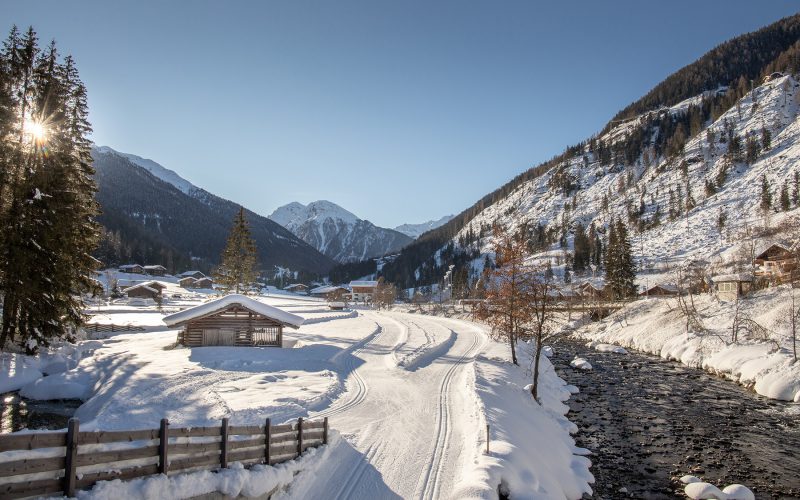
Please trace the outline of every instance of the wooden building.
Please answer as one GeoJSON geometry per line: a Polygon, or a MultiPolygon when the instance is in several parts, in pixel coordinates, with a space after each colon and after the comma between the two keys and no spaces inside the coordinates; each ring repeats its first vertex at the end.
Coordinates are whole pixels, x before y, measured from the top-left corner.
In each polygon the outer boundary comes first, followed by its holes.
{"type": "Polygon", "coordinates": [[[580,296],[585,299],[601,299],[606,297],[606,284],[599,280],[588,280],[578,285],[577,291],[580,296]]]}
{"type": "Polygon", "coordinates": [[[142,265],[136,264],[126,264],[128,265],[123,265],[118,268],[119,273],[140,274],[144,274],[144,269],[142,265]]]}
{"type": "Polygon", "coordinates": [[[193,347],[206,346],[267,346],[282,347],[283,327],[298,328],[303,322],[303,318],[255,300],[244,295],[232,294],[179,312],[165,317],[164,322],[170,327],[183,327],[177,338],[182,345],[193,347]]]}
{"type": "Polygon", "coordinates": [[[146,274],[154,276],[163,276],[167,274],[167,270],[164,266],[160,265],[147,265],[142,267],[146,274]]]}
{"type": "Polygon", "coordinates": [[[196,278],[190,276],[186,276],[179,279],[178,283],[180,287],[187,288],[194,288],[194,283],[196,282],[196,278]]]}
{"type": "Polygon", "coordinates": [[[350,281],[351,296],[353,301],[356,302],[371,302],[378,284],[378,281],[350,281]]]}
{"type": "Polygon", "coordinates": [[[201,277],[203,278],[196,279],[193,286],[194,288],[198,288],[209,289],[213,288],[213,281],[211,278],[207,277],[201,277]]]}
{"type": "Polygon", "coordinates": [[[337,295],[344,293],[350,295],[350,290],[343,286],[321,286],[310,290],[308,294],[314,297],[333,299],[337,295]]]}
{"type": "Polygon", "coordinates": [[[183,278],[187,277],[191,277],[197,279],[205,278],[206,276],[205,274],[197,270],[189,270],[191,271],[186,271],[179,274],[178,277],[183,278]]]}
{"type": "Polygon", "coordinates": [[[162,289],[156,287],[150,286],[146,283],[143,283],[128,287],[124,290],[126,295],[130,298],[147,298],[155,300],[161,296],[162,289]]]}
{"type": "Polygon", "coordinates": [[[771,243],[760,250],[753,262],[755,268],[753,276],[783,283],[791,281],[792,274],[797,270],[797,256],[788,245],[777,243],[771,243]]]}
{"type": "Polygon", "coordinates": [[[752,276],[746,273],[733,274],[714,276],[712,280],[714,284],[714,290],[718,298],[722,300],[736,300],[737,298],[747,294],[751,288],[753,279],[752,276]]]}
{"type": "Polygon", "coordinates": [[[298,283],[294,283],[296,284],[291,284],[285,287],[284,290],[287,291],[294,293],[303,293],[307,292],[308,288],[308,286],[304,284],[298,283]]]}
{"type": "Polygon", "coordinates": [[[660,283],[655,285],[644,291],[639,294],[640,296],[647,297],[656,297],[675,296],[679,295],[679,290],[677,286],[673,284],[660,283]]]}

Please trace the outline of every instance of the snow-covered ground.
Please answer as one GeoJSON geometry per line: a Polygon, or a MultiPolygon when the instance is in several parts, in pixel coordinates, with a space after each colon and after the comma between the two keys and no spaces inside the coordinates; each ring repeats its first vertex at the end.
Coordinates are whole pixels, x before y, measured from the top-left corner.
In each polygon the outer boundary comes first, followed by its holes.
{"type": "MultiPolygon", "coordinates": [[[[13,363],[31,363],[14,380],[24,396],[43,399],[73,397],[86,401],[76,412],[83,430],[153,428],[163,416],[176,426],[216,425],[225,416],[235,424],[259,422],[268,417],[276,423],[299,417],[329,417],[332,429],[342,437],[332,441],[324,458],[295,468],[301,478],[279,494],[283,498],[494,498],[501,482],[517,498],[580,498],[592,482],[586,450],[576,448],[570,434],[577,429],[564,417],[571,389],[556,375],[548,359],[543,359],[541,406],[528,393],[530,356],[522,355],[520,368],[509,364],[508,347],[490,339],[482,326],[466,321],[399,312],[329,311],[324,303],[282,295],[257,299],[308,319],[299,330],[284,330],[288,348],[205,347],[192,349],[175,346],[177,332],[157,323],[162,316],[199,300],[182,298],[162,307],[115,304],[93,307],[97,322],[143,326],[145,331],[108,334],[108,338],[81,342],[50,376],[42,376],[44,362],[16,355],[13,363]],[[485,455],[486,423],[490,425],[491,451],[485,455]]],[[[198,488],[221,488],[228,493],[270,483],[259,476],[235,471],[223,477],[198,474],[198,488]]],[[[130,485],[102,485],[95,492],[138,495],[142,491],[176,491],[176,483],[153,479],[130,485]]],[[[530,346],[520,345],[520,352],[530,351],[530,346]]]]}
{"type": "Polygon", "coordinates": [[[775,399],[800,402],[800,362],[793,360],[788,320],[792,289],[784,286],[759,291],[740,301],[739,318],[748,318],[764,328],[767,338],[748,336],[742,328],[738,342],[732,343],[732,326],[736,311],[736,303],[721,301],[710,295],[695,296],[695,305],[706,331],[702,333],[695,328],[686,333],[686,319],[674,298],[654,298],[635,302],[600,322],[586,325],[577,334],[594,342],[595,349],[606,343],[629,347],[710,371],[752,388],[761,395],[775,399]]]}

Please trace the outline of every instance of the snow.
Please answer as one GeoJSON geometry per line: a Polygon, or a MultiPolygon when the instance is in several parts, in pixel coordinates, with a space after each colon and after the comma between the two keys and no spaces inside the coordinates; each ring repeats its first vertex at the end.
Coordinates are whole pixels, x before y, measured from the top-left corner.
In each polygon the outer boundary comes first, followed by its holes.
{"type": "Polygon", "coordinates": [[[96,147],[99,152],[115,154],[124,157],[136,165],[142,167],[156,177],[169,184],[175,187],[184,193],[190,195],[199,189],[172,170],[166,168],[152,160],[143,158],[132,154],[119,152],[107,146],[96,147]]]}
{"type": "Polygon", "coordinates": [[[295,327],[299,327],[303,322],[303,318],[256,300],[244,295],[236,294],[231,294],[222,297],[168,316],[164,317],[163,321],[168,326],[175,326],[197,318],[205,316],[224,309],[232,305],[237,304],[252,311],[284,324],[295,327]]]}
{"type": "Polygon", "coordinates": [[[618,354],[627,354],[627,350],[620,346],[612,345],[614,344],[596,343],[598,344],[591,343],[589,346],[600,352],[608,352],[618,354]]]}
{"type": "Polygon", "coordinates": [[[431,220],[423,223],[413,224],[403,224],[394,228],[394,230],[402,233],[414,239],[416,239],[424,233],[439,227],[450,221],[455,215],[447,215],[435,220],[431,220]]]}
{"type": "Polygon", "coordinates": [[[686,321],[675,298],[634,302],[600,322],[587,325],[577,331],[578,335],[591,341],[591,345],[608,343],[658,355],[665,359],[673,360],[717,374],[754,389],[757,393],[770,398],[796,402],[800,397],[800,363],[793,359],[788,326],[785,321],[793,290],[786,285],[752,293],[739,301],[739,317],[747,317],[764,327],[770,338],[749,338],[743,330],[737,343],[731,342],[731,329],[736,312],[736,303],[721,301],[708,294],[694,296],[694,303],[707,331],[686,331],[686,321]]]}
{"type": "Polygon", "coordinates": [[[89,491],[78,491],[77,498],[81,500],[93,500],[134,498],[146,500],[183,499],[219,492],[228,497],[259,497],[280,489],[291,483],[295,475],[300,472],[313,473],[320,463],[331,458],[331,449],[337,446],[339,438],[335,432],[331,432],[328,446],[310,449],[297,459],[273,466],[257,464],[246,470],[240,463],[232,463],[228,468],[215,471],[202,471],[169,476],[157,475],[126,481],[117,480],[100,482],[89,491]]]}
{"type": "Polygon", "coordinates": [[[743,485],[739,484],[734,484],[727,486],[721,490],[713,484],[703,482],[697,478],[689,476],[692,480],[685,488],[685,494],[692,499],[740,500],[755,500],[755,495],[750,489],[743,485]]]}
{"type": "Polygon", "coordinates": [[[578,357],[577,356],[570,362],[570,366],[576,369],[587,371],[592,370],[593,368],[589,361],[584,358],[578,357]]]}
{"type": "MultiPolygon", "coordinates": [[[[518,344],[522,367],[510,364],[507,346],[489,339],[485,327],[466,321],[403,313],[360,310],[332,314],[324,302],[280,295],[258,298],[258,302],[307,320],[297,330],[285,335],[292,348],[190,347],[175,346],[177,331],[155,321],[163,316],[154,306],[109,305],[93,307],[91,312],[118,325],[122,318],[147,326],[144,332],[115,333],[112,338],[81,342],[71,358],[41,360],[28,380],[18,380],[24,394],[31,398],[76,397],[85,401],[76,413],[83,431],[155,428],[162,417],[175,426],[217,425],[224,416],[234,425],[258,423],[268,417],[278,424],[301,416],[315,419],[329,416],[332,428],[341,434],[313,464],[299,460],[297,480],[274,498],[394,498],[424,497],[493,498],[501,482],[517,498],[580,498],[592,482],[586,450],[577,448],[570,434],[577,429],[565,416],[568,408],[564,403],[577,389],[558,378],[549,360],[543,356],[539,404],[529,393],[531,344],[518,344]],[[486,423],[491,428],[491,452],[484,455],[486,423]],[[41,377],[44,364],[54,365],[55,373],[41,377]]],[[[218,491],[230,495],[262,494],[281,482],[283,472],[256,467],[250,471],[236,468],[218,473],[200,472],[166,478],[154,477],[128,482],[114,481],[98,485],[86,498],[161,498],[218,491]]],[[[199,303],[195,297],[166,306],[172,308],[199,303]]],[[[0,453],[0,461],[11,458],[0,453]]]]}

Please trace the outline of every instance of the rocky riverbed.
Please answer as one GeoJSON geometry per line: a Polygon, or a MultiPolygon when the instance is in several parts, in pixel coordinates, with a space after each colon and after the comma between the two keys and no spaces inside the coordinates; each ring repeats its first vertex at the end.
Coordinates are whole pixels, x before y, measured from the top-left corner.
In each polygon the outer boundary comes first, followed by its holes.
{"type": "Polygon", "coordinates": [[[23,398],[16,392],[0,393],[0,434],[14,432],[24,429],[38,430],[43,429],[61,429],[66,427],[69,419],[83,402],[70,399],[65,400],[43,401],[30,400],[23,398]]]}
{"type": "Polygon", "coordinates": [[[592,450],[592,472],[596,478],[594,499],[628,498],[649,499],[686,498],[678,478],[686,474],[692,474],[721,487],[733,483],[744,484],[753,490],[758,498],[800,498],[800,405],[766,399],[733,383],[685,366],[641,353],[618,354],[594,351],[581,341],[568,340],[558,344],[552,360],[561,377],[581,390],[570,401],[570,418],[580,429],[575,437],[578,445],[592,450]],[[594,369],[585,372],[569,366],[576,354],[588,360],[594,369]]]}

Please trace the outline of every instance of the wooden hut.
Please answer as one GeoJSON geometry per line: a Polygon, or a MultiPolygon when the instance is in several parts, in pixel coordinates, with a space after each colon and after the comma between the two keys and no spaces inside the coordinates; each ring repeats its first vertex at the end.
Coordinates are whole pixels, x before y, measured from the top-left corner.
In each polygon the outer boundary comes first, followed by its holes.
{"type": "Polygon", "coordinates": [[[201,288],[208,289],[213,288],[213,281],[211,278],[207,277],[203,277],[203,278],[196,279],[193,285],[194,288],[201,288]]]}
{"type": "Polygon", "coordinates": [[[162,276],[166,275],[167,271],[166,267],[159,265],[147,265],[143,267],[144,273],[154,276],[162,276]]]}
{"type": "Polygon", "coordinates": [[[303,322],[303,318],[255,300],[244,295],[232,294],[165,317],[164,322],[171,327],[183,327],[178,337],[180,343],[189,347],[208,346],[270,346],[281,347],[283,327],[298,328],[303,322]]]}
{"type": "Polygon", "coordinates": [[[123,265],[118,268],[119,273],[140,274],[144,274],[144,269],[142,265],[136,264],[126,264],[128,265],[123,265]]]}
{"type": "Polygon", "coordinates": [[[196,278],[189,276],[185,276],[187,277],[180,278],[178,282],[179,286],[185,288],[193,288],[196,281],[196,278]]]}
{"type": "Polygon", "coordinates": [[[675,296],[679,295],[679,290],[677,286],[673,284],[663,283],[659,283],[640,293],[640,296],[650,297],[654,297],[675,296]]]}
{"type": "Polygon", "coordinates": [[[178,276],[182,278],[189,277],[191,277],[197,279],[205,278],[206,276],[205,274],[197,270],[189,270],[191,271],[186,271],[179,274],[178,276]]]}
{"type": "Polygon", "coordinates": [[[378,282],[376,281],[350,281],[351,296],[353,301],[358,302],[368,302],[372,301],[378,282]]]}
{"type": "Polygon", "coordinates": [[[126,295],[130,298],[143,298],[156,299],[161,296],[162,289],[150,285],[152,283],[142,283],[126,288],[125,291],[126,295]]]}
{"type": "Polygon", "coordinates": [[[291,284],[285,287],[284,290],[287,291],[294,293],[303,293],[307,292],[308,288],[308,286],[304,284],[298,283],[294,283],[296,284],[291,284]]]}
{"type": "Polygon", "coordinates": [[[717,297],[722,300],[735,300],[739,297],[747,294],[751,288],[753,279],[752,276],[746,273],[733,274],[714,276],[712,279],[717,297]]]}

